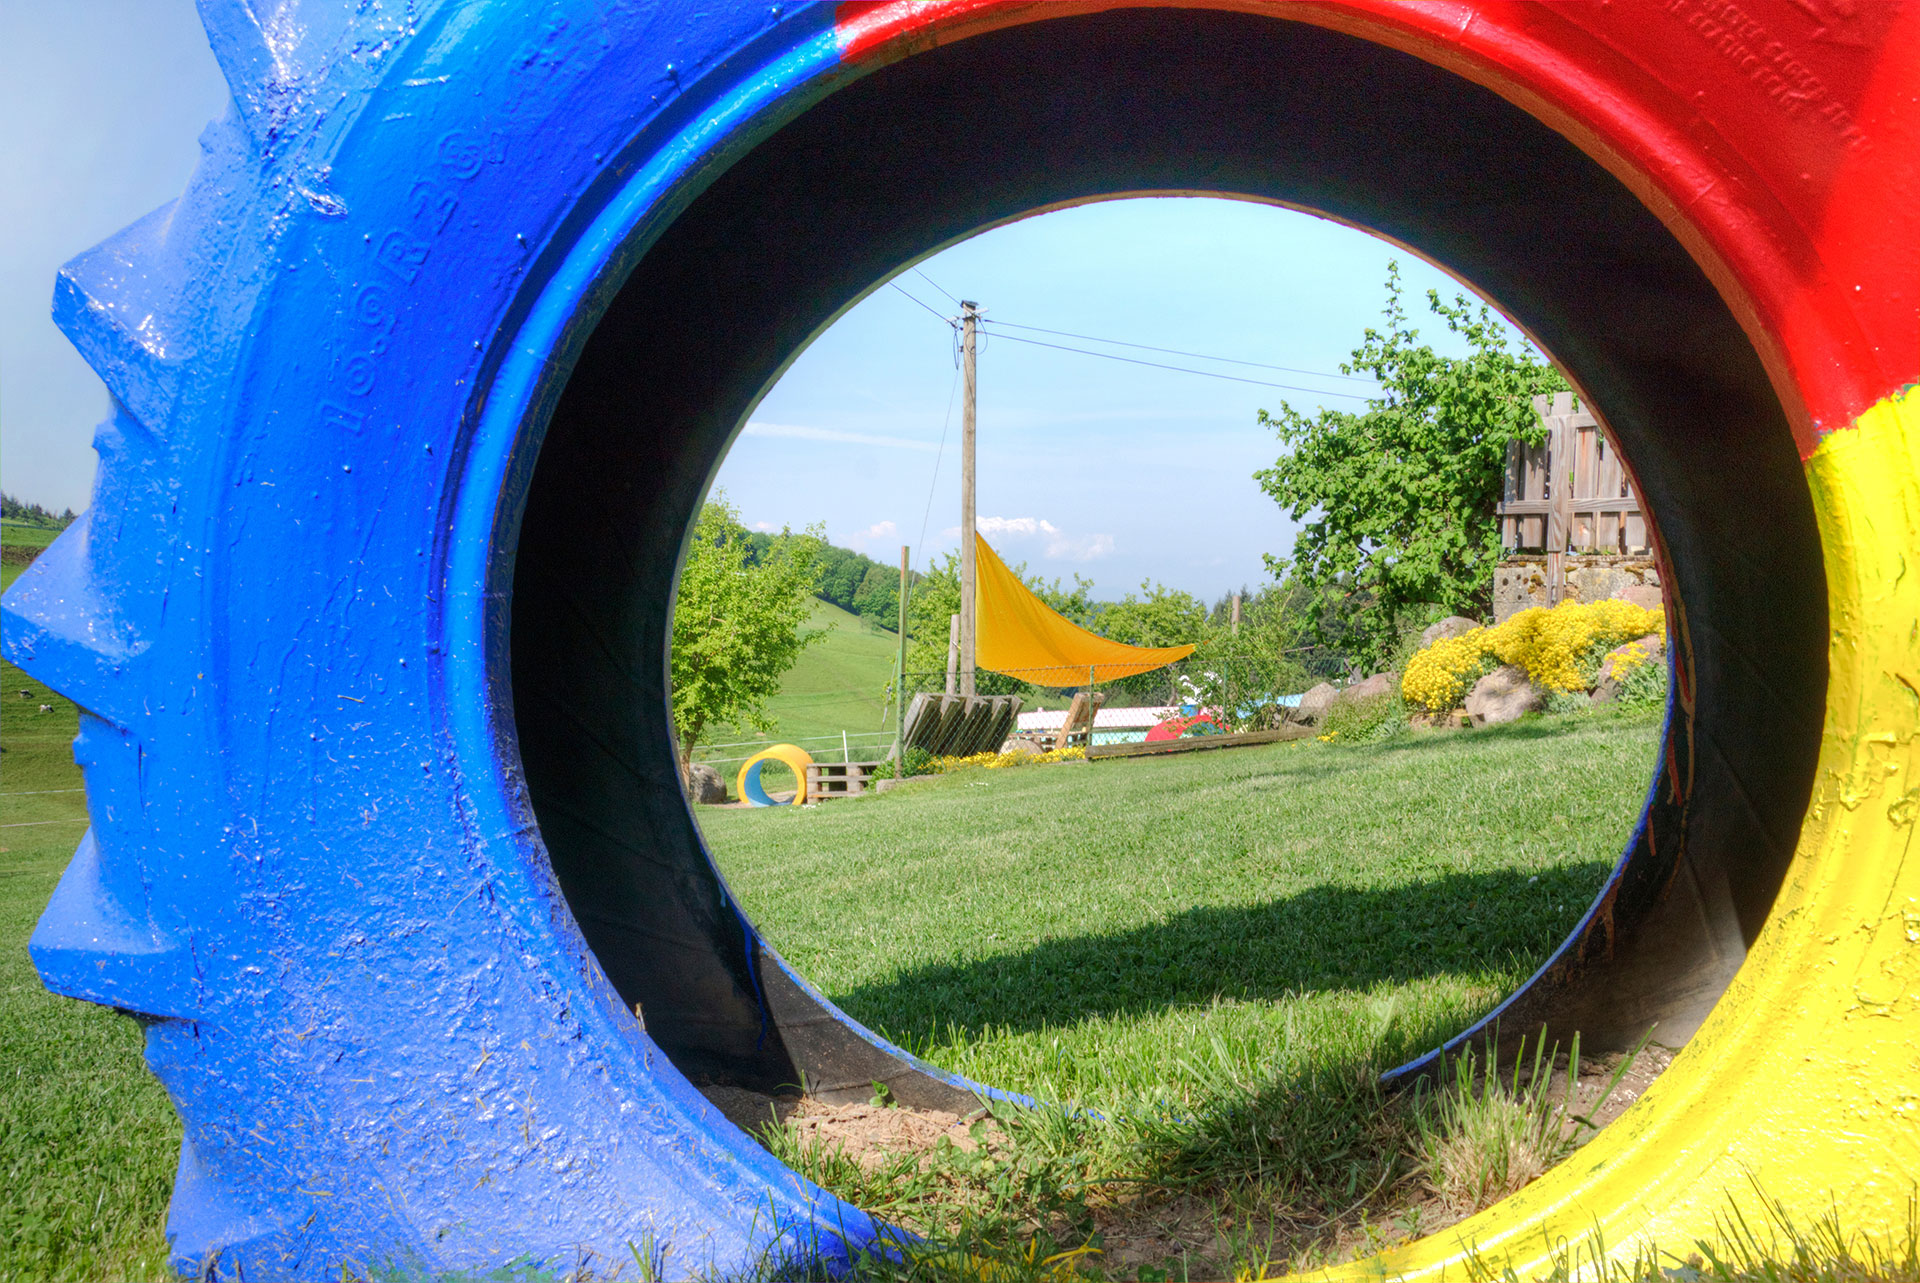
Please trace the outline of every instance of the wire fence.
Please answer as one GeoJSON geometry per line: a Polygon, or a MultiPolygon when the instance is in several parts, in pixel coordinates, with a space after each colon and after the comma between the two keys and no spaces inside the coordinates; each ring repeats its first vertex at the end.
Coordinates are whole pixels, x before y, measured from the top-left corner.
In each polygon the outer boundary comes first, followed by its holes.
{"type": "MultiPolygon", "coordinates": [[[[1168,717],[1206,709],[1239,729],[1267,729],[1278,725],[1303,692],[1320,678],[1283,658],[1260,655],[1248,657],[1197,657],[1140,674],[1096,666],[1077,681],[1061,685],[1068,672],[1061,665],[1004,671],[976,670],[975,694],[1023,696],[1023,713],[1043,709],[1063,710],[1080,691],[1104,692],[1106,710],[1143,709],[1165,710],[1168,717]]],[[[806,736],[772,735],[697,746],[692,760],[721,769],[736,766],[777,743],[801,746],[818,763],[882,760],[890,754],[895,736],[897,710],[895,684],[890,680],[877,687],[812,692],[791,698],[813,707],[837,699],[861,705],[860,728],[806,736]],[[882,708],[881,729],[872,729],[872,709],[877,704],[882,708]]],[[[908,671],[904,696],[947,693],[946,671],[908,671]]],[[[1146,725],[1110,730],[1104,738],[1139,737],[1146,725]]]]}
{"type": "Polygon", "coordinates": [[[702,744],[695,751],[693,761],[716,767],[741,764],[760,752],[776,744],[793,744],[806,750],[816,762],[844,762],[873,760],[885,756],[895,738],[892,730],[876,732],[843,731],[833,735],[804,737],[771,736],[762,739],[718,744],[702,744]],[[745,750],[728,755],[724,750],[745,750]]]}
{"type": "MultiPolygon", "coordinates": [[[[1192,658],[1144,672],[1130,673],[1120,666],[1091,666],[1083,676],[1060,665],[1022,669],[975,671],[975,693],[986,695],[1022,695],[1033,708],[1043,702],[1062,706],[1080,691],[1106,693],[1105,708],[1208,708],[1239,724],[1277,720],[1318,678],[1282,657],[1260,656],[1192,658]]],[[[944,693],[948,690],[946,672],[909,672],[905,681],[908,698],[921,692],[944,693]]]]}

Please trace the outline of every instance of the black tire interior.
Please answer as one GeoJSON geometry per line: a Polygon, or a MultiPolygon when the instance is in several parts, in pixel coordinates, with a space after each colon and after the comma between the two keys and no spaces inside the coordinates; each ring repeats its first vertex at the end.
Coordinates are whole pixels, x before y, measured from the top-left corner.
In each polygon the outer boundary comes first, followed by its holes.
{"type": "Polygon", "coordinates": [[[808,1024],[847,1028],[779,976],[709,859],[677,776],[666,681],[670,607],[688,525],[737,430],[789,361],[846,308],[901,268],[978,229],[1060,204],[1133,193],[1214,193],[1278,202],[1368,228],[1449,268],[1523,325],[1573,377],[1623,448],[1657,528],[1672,592],[1676,696],[1650,801],[1592,919],[1499,1014],[1516,1029],[1580,1030],[1588,1048],[1625,1047],[1657,1021],[1661,1042],[1683,1041],[1719,996],[1771,907],[1810,796],[1825,695],[1826,595],[1811,502],[1783,412],[1737,320],[1675,238],[1624,186],[1564,138],[1494,93],[1412,56],[1299,22],[1207,11],[1129,10],[1040,21],[923,52],[846,83],[773,130],[706,182],[610,297],[552,415],[529,483],[512,581],[512,706],[525,781],[558,882],[600,964],[682,1072],[765,1090],[794,1082],[822,1054],[808,1024]]]}

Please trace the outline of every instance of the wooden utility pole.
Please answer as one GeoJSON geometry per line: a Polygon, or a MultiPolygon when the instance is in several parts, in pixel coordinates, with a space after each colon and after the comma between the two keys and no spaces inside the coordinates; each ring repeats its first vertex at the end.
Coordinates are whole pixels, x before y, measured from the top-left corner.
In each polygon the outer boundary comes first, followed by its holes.
{"type": "Polygon", "coordinates": [[[1242,595],[1236,592],[1231,599],[1231,631],[1235,636],[1239,632],[1242,619],[1242,595]]]}
{"type": "Polygon", "coordinates": [[[959,694],[970,697],[975,694],[976,619],[975,614],[976,571],[975,534],[976,521],[975,464],[977,382],[976,377],[976,330],[979,309],[974,302],[962,300],[963,413],[960,541],[961,545],[961,596],[959,618],[959,694]]]}
{"type": "Polygon", "coordinates": [[[906,697],[907,628],[909,589],[909,548],[903,545],[901,549],[897,620],[898,628],[898,650],[895,693],[896,699],[896,736],[893,746],[892,757],[896,767],[896,777],[903,752],[904,720],[906,697]]]}

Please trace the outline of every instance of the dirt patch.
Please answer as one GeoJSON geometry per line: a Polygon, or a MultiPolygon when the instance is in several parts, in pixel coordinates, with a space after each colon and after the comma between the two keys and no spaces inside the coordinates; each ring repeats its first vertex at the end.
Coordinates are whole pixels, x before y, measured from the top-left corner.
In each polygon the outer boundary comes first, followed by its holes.
{"type": "Polygon", "coordinates": [[[928,1152],[943,1135],[958,1148],[970,1151],[976,1147],[968,1125],[982,1114],[963,1116],[945,1112],[866,1104],[832,1105],[809,1097],[773,1096],[724,1085],[706,1085],[699,1090],[734,1124],[755,1135],[771,1121],[792,1126],[803,1144],[839,1149],[869,1171],[880,1167],[888,1157],[928,1152]]]}
{"type": "MultiPolygon", "coordinates": [[[[1349,1259],[1446,1228],[1474,1210],[1450,1206],[1439,1197],[1401,1197],[1388,1209],[1364,1200],[1334,1222],[1290,1216],[1286,1207],[1271,1205],[1235,1206],[1168,1190],[1110,1186],[1091,1192],[1078,1231],[1099,1244],[1101,1273],[1114,1278],[1131,1278],[1141,1270],[1179,1272],[1192,1277],[1228,1276],[1252,1262],[1302,1268],[1349,1259]],[[1311,1243],[1311,1257],[1297,1255],[1311,1243]]],[[[871,1175],[903,1155],[930,1156],[943,1136],[958,1150],[975,1153],[982,1137],[997,1157],[997,1125],[988,1117],[985,1131],[975,1131],[984,1110],[969,1115],[869,1104],[834,1105],[794,1095],[777,1097],[714,1084],[700,1089],[729,1120],[755,1136],[772,1121],[792,1130],[799,1145],[810,1150],[839,1150],[871,1175]]],[[[1562,1129],[1567,1139],[1590,1135],[1620,1117],[1670,1064],[1675,1051],[1651,1043],[1623,1070],[1627,1057],[1620,1053],[1583,1058],[1562,1129]]],[[[1561,1055],[1548,1068],[1547,1099],[1557,1106],[1567,1100],[1569,1061],[1561,1055]]],[[[1517,1086],[1527,1094],[1530,1065],[1523,1065],[1517,1086]]],[[[1512,1064],[1501,1077],[1513,1085],[1512,1064]]]]}
{"type": "MultiPolygon", "coordinates": [[[[1627,1056],[1619,1052],[1583,1061],[1571,1113],[1586,1118],[1596,1127],[1604,1127],[1625,1112],[1670,1065],[1676,1053],[1674,1049],[1649,1043],[1622,1074],[1605,1101],[1594,1107],[1627,1056]]],[[[1557,1065],[1552,1090],[1565,1090],[1566,1068],[1557,1065]]]]}

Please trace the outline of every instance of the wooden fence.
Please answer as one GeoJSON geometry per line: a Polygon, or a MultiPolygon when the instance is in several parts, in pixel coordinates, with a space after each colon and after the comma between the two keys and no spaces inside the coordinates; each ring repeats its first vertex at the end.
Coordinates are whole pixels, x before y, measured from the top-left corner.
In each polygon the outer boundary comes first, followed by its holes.
{"type": "Polygon", "coordinates": [[[1563,554],[1645,554],[1650,550],[1646,522],[1619,455],[1592,415],[1576,405],[1572,392],[1534,398],[1534,409],[1547,429],[1546,440],[1537,448],[1509,443],[1503,500],[1498,508],[1503,549],[1507,552],[1545,552],[1555,564],[1563,554]]]}

